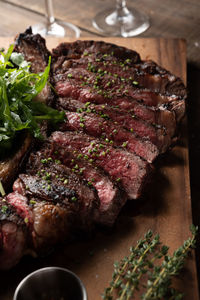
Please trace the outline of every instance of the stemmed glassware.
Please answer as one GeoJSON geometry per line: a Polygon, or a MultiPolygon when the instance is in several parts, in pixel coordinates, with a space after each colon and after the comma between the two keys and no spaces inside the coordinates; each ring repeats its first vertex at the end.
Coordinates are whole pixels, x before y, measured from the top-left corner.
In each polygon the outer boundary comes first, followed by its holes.
{"type": "Polygon", "coordinates": [[[129,37],[139,35],[150,27],[149,20],[147,16],[133,8],[128,8],[126,4],[126,0],[116,0],[116,5],[115,9],[113,8],[108,8],[98,13],[93,20],[93,25],[97,30],[106,35],[115,36],[129,37]]]}
{"type": "Polygon", "coordinates": [[[46,16],[46,23],[42,23],[36,24],[32,26],[32,30],[34,34],[38,33],[42,35],[44,37],[48,36],[57,37],[74,37],[78,38],[80,35],[80,30],[74,25],[73,24],[62,21],[55,21],[55,19],[53,11],[53,4],[52,0],[45,0],[46,16]]]}

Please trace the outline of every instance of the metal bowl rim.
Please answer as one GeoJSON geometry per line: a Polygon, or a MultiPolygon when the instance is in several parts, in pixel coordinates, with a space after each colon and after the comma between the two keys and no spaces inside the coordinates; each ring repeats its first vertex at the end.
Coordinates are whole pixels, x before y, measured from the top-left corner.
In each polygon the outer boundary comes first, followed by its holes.
{"type": "Polygon", "coordinates": [[[77,280],[83,293],[83,300],[87,300],[87,293],[84,285],[80,278],[73,272],[65,268],[60,267],[50,266],[51,267],[47,267],[41,268],[39,269],[34,271],[26,276],[26,277],[21,280],[16,289],[14,295],[13,300],[17,300],[18,295],[19,291],[23,286],[26,281],[31,277],[38,273],[47,272],[51,270],[60,270],[65,272],[69,274],[77,280]]]}

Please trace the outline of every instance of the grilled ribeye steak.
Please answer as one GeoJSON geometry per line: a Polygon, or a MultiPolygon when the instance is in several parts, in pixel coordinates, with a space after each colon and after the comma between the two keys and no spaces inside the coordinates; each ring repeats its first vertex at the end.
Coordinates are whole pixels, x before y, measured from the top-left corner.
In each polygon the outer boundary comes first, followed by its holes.
{"type": "MultiPolygon", "coordinates": [[[[39,253],[70,236],[71,232],[81,229],[91,228],[94,223],[98,223],[109,226],[113,225],[121,209],[128,199],[136,199],[140,197],[149,179],[153,168],[152,163],[160,153],[166,152],[177,136],[179,123],[185,112],[186,88],[181,80],[152,61],[142,61],[138,53],[134,51],[108,43],[91,41],[77,41],[73,43],[62,43],[52,51],[52,62],[50,80],[56,91],[56,98],[48,88],[41,97],[40,101],[46,101],[50,105],[66,112],[66,121],[60,124],[59,131],[52,132],[44,143],[30,154],[28,162],[25,168],[13,185],[13,192],[0,200],[0,264],[1,268],[8,268],[17,263],[22,255],[30,248],[39,253]],[[13,252],[12,259],[8,259],[13,252]]],[[[33,35],[29,29],[23,34],[18,36],[16,50],[24,54],[26,59],[32,62],[32,68],[41,72],[47,64],[50,52],[46,49],[45,42],[39,35],[33,35]]]]}

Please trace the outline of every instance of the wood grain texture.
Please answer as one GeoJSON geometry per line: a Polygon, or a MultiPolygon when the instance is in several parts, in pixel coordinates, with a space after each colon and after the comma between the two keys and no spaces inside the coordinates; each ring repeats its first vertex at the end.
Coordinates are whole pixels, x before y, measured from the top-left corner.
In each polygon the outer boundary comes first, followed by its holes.
{"type": "MultiPolygon", "coordinates": [[[[144,194],[143,199],[127,203],[119,217],[114,228],[110,231],[107,230],[97,229],[93,236],[85,240],[58,247],[50,256],[40,259],[24,258],[18,266],[6,273],[0,272],[0,299],[5,300],[11,300],[14,290],[16,286],[22,278],[35,269],[46,266],[53,265],[65,267],[70,269],[80,276],[86,287],[88,294],[90,300],[99,300],[104,289],[109,283],[113,269],[113,263],[128,254],[130,246],[134,245],[139,238],[149,229],[152,229],[155,233],[159,233],[163,242],[170,246],[170,254],[178,247],[190,236],[189,227],[192,221],[190,190],[187,132],[186,120],[184,120],[182,127],[182,138],[178,144],[155,163],[155,174],[153,175],[151,187],[144,194]]],[[[153,59],[159,64],[182,78],[186,83],[186,45],[183,40],[175,39],[142,39],[138,38],[132,39],[108,38],[104,40],[131,48],[139,52],[143,59],[153,59]]],[[[184,272],[176,283],[180,290],[184,292],[186,300],[198,300],[198,294],[197,279],[195,261],[194,255],[188,259],[184,272]]],[[[60,40],[58,39],[49,39],[47,42],[49,48],[55,47],[60,40]]],[[[8,38],[0,38],[0,45],[7,47],[12,40],[8,38]]]]}
{"type": "MultiPolygon", "coordinates": [[[[163,1],[157,0],[127,0],[127,4],[129,7],[133,7],[149,15],[151,24],[150,28],[140,36],[145,37],[153,37],[176,38],[183,38],[187,39],[188,50],[187,53],[189,61],[197,63],[200,67],[200,39],[199,35],[200,29],[200,0],[180,0],[182,1],[174,0],[167,0],[163,1]]],[[[94,1],[86,0],[54,0],[54,9],[56,18],[71,22],[80,27],[83,31],[82,36],[96,35],[99,34],[92,25],[92,20],[97,13],[108,7],[115,7],[115,0],[92,0],[94,1]]],[[[44,1],[38,0],[7,0],[3,0],[2,2],[10,3],[29,10],[29,15],[31,10],[35,19],[33,11],[34,12],[44,15],[45,14],[44,5],[44,1]]],[[[4,25],[9,23],[11,27],[13,18],[12,14],[6,15],[7,18],[6,24],[1,21],[0,35],[4,33],[4,25]]],[[[16,34],[17,27],[13,26],[13,35],[16,34]]],[[[33,20],[30,17],[30,24],[33,24],[33,20]]],[[[1,7],[2,14],[4,12],[2,6],[1,7]]],[[[20,23],[23,24],[23,18],[20,23]]]]}
{"type": "MultiPolygon", "coordinates": [[[[39,14],[36,12],[14,5],[13,5],[6,1],[0,1],[0,36],[14,36],[21,32],[24,32],[26,28],[27,28],[32,25],[39,23],[41,23],[45,21],[45,19],[44,15],[39,14]]],[[[82,35],[88,35],[86,36],[92,35],[83,29],[82,30],[82,35]]],[[[25,0],[24,3],[25,5],[25,0]]]]}

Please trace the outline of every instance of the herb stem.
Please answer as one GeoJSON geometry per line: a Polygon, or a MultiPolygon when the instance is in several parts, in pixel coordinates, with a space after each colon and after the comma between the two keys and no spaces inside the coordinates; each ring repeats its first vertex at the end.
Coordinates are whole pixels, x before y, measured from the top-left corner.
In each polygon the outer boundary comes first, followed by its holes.
{"type": "MultiPolygon", "coordinates": [[[[133,293],[136,287],[137,286],[133,285],[132,286],[130,289],[132,296],[133,294],[133,293]]],[[[155,256],[149,261],[152,263],[158,258],[155,256]]],[[[144,273],[140,272],[137,278],[139,280],[143,274],[144,273]]]]}
{"type": "MultiPolygon", "coordinates": [[[[137,262],[137,263],[132,271],[133,274],[136,271],[138,267],[140,262],[142,261],[146,254],[151,248],[154,244],[154,241],[151,241],[151,242],[140,257],[138,261],[137,262]]],[[[119,299],[119,300],[123,300],[123,298],[127,290],[130,283],[129,280],[126,284],[126,285],[119,299]]]]}
{"type": "MultiPolygon", "coordinates": [[[[132,260],[134,256],[133,252],[129,257],[129,261],[128,259],[122,267],[120,271],[119,269],[119,274],[116,278],[113,285],[110,290],[110,294],[112,294],[114,287],[117,282],[120,278],[121,272],[122,274],[123,270],[124,272],[130,260],[132,260]]],[[[134,250],[137,250],[139,248],[140,244],[141,243],[138,243],[135,248],[134,250]]]]}
{"type": "MultiPolygon", "coordinates": [[[[159,282],[160,285],[161,284],[166,277],[170,275],[175,275],[175,272],[171,272],[171,274],[169,274],[168,269],[169,264],[176,261],[177,259],[177,257],[176,256],[172,256],[168,262],[163,267],[160,272],[158,277],[154,280],[152,285],[147,291],[145,294],[143,299],[150,299],[152,293],[155,287],[156,288],[159,282]],[[162,282],[161,281],[162,279],[162,282]]],[[[184,248],[184,245],[182,249],[181,258],[179,255],[178,260],[179,258],[182,262],[185,256],[184,255],[189,249],[193,244],[195,239],[195,234],[193,234],[192,239],[190,239],[189,238],[188,243],[184,248]]]]}

